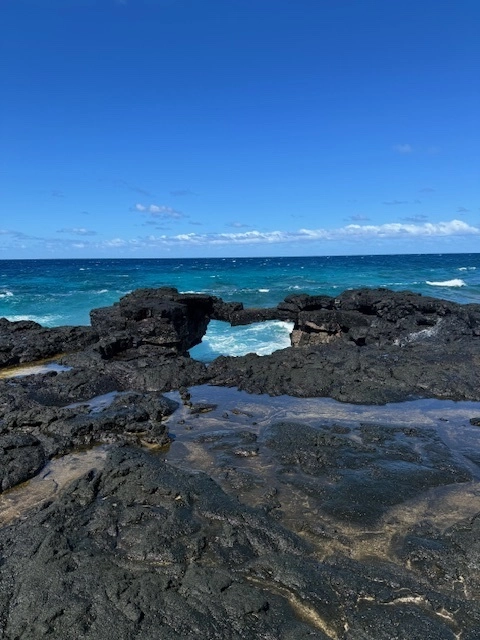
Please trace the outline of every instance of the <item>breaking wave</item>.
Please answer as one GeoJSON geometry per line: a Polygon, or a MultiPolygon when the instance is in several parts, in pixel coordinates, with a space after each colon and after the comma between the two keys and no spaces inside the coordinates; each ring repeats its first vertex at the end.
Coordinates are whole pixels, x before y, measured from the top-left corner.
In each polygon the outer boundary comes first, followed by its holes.
{"type": "Polygon", "coordinates": [[[219,321],[211,321],[201,344],[190,350],[190,354],[193,358],[205,362],[210,362],[220,355],[231,356],[240,356],[252,353],[259,355],[267,355],[273,352],[290,346],[290,334],[293,328],[293,323],[275,320],[243,326],[232,327],[227,323],[219,321]]]}
{"type": "Polygon", "coordinates": [[[5,316],[7,320],[12,322],[23,321],[33,321],[43,326],[51,327],[54,326],[60,326],[56,323],[61,319],[61,316],[52,314],[40,315],[31,315],[27,314],[25,315],[9,315],[5,316]]]}
{"type": "Polygon", "coordinates": [[[444,281],[426,281],[426,285],[427,284],[431,286],[452,287],[461,287],[466,286],[466,284],[462,279],[456,278],[457,279],[453,279],[444,281]]]}

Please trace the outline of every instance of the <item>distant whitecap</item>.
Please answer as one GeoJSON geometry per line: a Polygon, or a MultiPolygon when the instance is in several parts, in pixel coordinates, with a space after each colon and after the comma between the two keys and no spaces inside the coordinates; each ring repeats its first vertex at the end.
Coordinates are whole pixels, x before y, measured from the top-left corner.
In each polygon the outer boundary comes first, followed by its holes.
{"type": "Polygon", "coordinates": [[[12,296],[14,296],[13,292],[6,290],[0,292],[0,298],[14,297],[12,296]]]}
{"type": "Polygon", "coordinates": [[[466,283],[461,279],[450,279],[452,280],[442,281],[426,281],[426,285],[427,284],[431,286],[452,287],[461,287],[466,286],[466,283]]]}
{"type": "Polygon", "coordinates": [[[263,293],[267,293],[271,290],[269,289],[258,289],[258,292],[263,293]]]}
{"type": "Polygon", "coordinates": [[[36,322],[41,325],[46,326],[58,326],[58,322],[62,316],[50,314],[52,315],[9,315],[5,316],[7,320],[12,322],[21,321],[32,321],[36,322]]]}

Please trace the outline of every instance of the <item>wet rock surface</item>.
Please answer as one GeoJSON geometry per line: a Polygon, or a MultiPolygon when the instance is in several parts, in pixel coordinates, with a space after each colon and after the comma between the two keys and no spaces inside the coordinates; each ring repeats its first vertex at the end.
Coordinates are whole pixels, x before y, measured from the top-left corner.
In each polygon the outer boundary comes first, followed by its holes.
{"type": "MultiPolygon", "coordinates": [[[[3,638],[66,637],[99,638],[313,638],[399,638],[455,638],[460,629],[468,632],[472,638],[480,631],[480,610],[477,601],[436,587],[425,578],[391,563],[365,563],[344,557],[332,557],[322,562],[317,559],[311,545],[279,524],[263,510],[248,507],[226,494],[206,474],[190,474],[175,468],[152,455],[127,448],[113,448],[102,472],[91,472],[74,482],[53,502],[41,508],[27,520],[0,530],[2,557],[0,591],[3,638]]],[[[475,561],[475,552],[470,551],[467,538],[475,533],[463,524],[458,536],[466,535],[462,545],[467,550],[462,571],[475,561]]]]}
{"type": "Polygon", "coordinates": [[[118,392],[117,381],[101,374],[71,371],[0,381],[0,460],[2,472],[2,490],[10,488],[36,474],[50,458],[81,448],[101,443],[134,443],[157,447],[166,446],[170,441],[164,421],[177,407],[178,403],[163,397],[160,393],[118,392]]]}
{"type": "Polygon", "coordinates": [[[457,463],[448,448],[433,431],[408,427],[394,427],[372,424],[361,424],[357,429],[347,432],[345,428],[334,425],[315,428],[308,425],[289,422],[274,424],[267,432],[267,446],[272,450],[281,467],[282,481],[293,485],[313,498],[325,513],[341,520],[373,526],[389,507],[405,501],[433,487],[471,480],[471,475],[465,466],[457,463]]]}
{"type": "Polygon", "coordinates": [[[479,578],[480,453],[478,407],[461,426],[475,444],[452,450],[447,435],[448,418],[439,417],[433,428],[417,423],[300,419],[293,408],[286,416],[264,419],[248,406],[225,407],[214,397],[199,400],[189,389],[204,383],[279,396],[323,397],[365,405],[402,401],[414,397],[480,400],[480,308],[476,305],[458,305],[406,292],[395,294],[385,290],[349,291],[334,299],[324,296],[291,296],[273,309],[250,309],[203,294],[181,294],[170,288],[134,291],[112,307],[91,311],[92,327],[43,328],[33,323],[0,321],[0,368],[63,354],[58,361],[71,369],[0,380],[0,495],[14,497],[15,487],[41,473],[48,461],[100,443],[109,447],[106,464],[81,476],[27,512],[0,526],[0,637],[9,640],[40,638],[161,638],[389,640],[480,638],[479,578]],[[208,366],[189,357],[188,350],[203,338],[210,318],[241,325],[271,319],[294,321],[291,347],[268,356],[220,357],[208,366]],[[446,523],[436,516],[455,503],[464,507],[446,523]]]}
{"type": "Polygon", "coordinates": [[[268,522],[264,516],[227,497],[207,476],[192,476],[170,467],[153,456],[126,449],[113,450],[102,474],[91,473],[76,482],[52,504],[39,511],[23,529],[7,528],[0,533],[3,560],[0,592],[3,606],[3,638],[36,638],[48,635],[53,638],[75,637],[92,638],[244,638],[277,637],[292,638],[313,637],[322,639],[329,637],[294,618],[286,599],[252,583],[248,576],[256,570],[249,564],[268,553],[305,554],[305,545],[279,526],[268,522]],[[26,582],[22,576],[28,566],[29,578],[26,582]]]}

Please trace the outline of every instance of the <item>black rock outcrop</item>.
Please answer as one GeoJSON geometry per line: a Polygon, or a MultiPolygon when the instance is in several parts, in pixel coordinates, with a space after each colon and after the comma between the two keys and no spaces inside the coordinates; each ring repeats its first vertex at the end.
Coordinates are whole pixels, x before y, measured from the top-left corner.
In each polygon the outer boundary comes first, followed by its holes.
{"type": "Polygon", "coordinates": [[[33,321],[22,321],[10,322],[4,318],[0,318],[0,368],[47,359],[65,353],[80,351],[98,340],[98,336],[91,327],[66,327],[46,328],[33,321]]]}
{"type": "Polygon", "coordinates": [[[53,458],[102,443],[108,451],[105,467],[87,473],[27,513],[0,526],[0,639],[17,640],[80,638],[86,640],[223,639],[342,640],[473,640],[480,637],[478,514],[443,529],[430,522],[411,523],[396,531],[392,510],[428,493],[464,485],[472,488],[480,476],[478,451],[453,454],[433,429],[363,423],[353,426],[276,421],[261,428],[245,411],[241,429],[216,429],[191,441],[212,463],[222,487],[202,472],[189,473],[164,460],[166,446],[173,440],[165,422],[180,406],[162,393],[176,389],[198,425],[207,411],[219,411],[214,404],[191,403],[188,387],[208,383],[275,395],[330,397],[349,402],[376,404],[421,397],[480,400],[480,306],[455,304],[407,292],[395,293],[383,289],[348,291],[337,297],[292,295],[272,309],[250,309],[203,294],[181,294],[173,288],[137,290],[111,307],[91,311],[92,326],[47,329],[31,322],[0,321],[0,368],[57,356],[66,370],[0,380],[0,494],[32,478],[53,458]],[[188,350],[201,341],[212,318],[235,325],[274,319],[293,321],[292,346],[266,356],[220,357],[208,366],[189,357],[188,350]],[[373,559],[357,550],[383,527],[390,531],[389,548],[373,559]],[[355,551],[348,535],[358,536],[355,551]]]}
{"type": "Polygon", "coordinates": [[[365,289],[345,292],[337,298],[322,296],[290,296],[276,308],[294,323],[292,342],[295,348],[284,349],[267,356],[219,357],[209,368],[210,384],[237,386],[250,392],[309,397],[331,397],[342,401],[358,403],[386,403],[421,397],[479,400],[480,396],[480,305],[461,305],[408,292],[397,293],[382,289],[374,290],[365,289]]]}
{"type": "MultiPolygon", "coordinates": [[[[323,562],[316,559],[313,547],[275,522],[268,514],[244,505],[226,494],[204,474],[188,474],[144,452],[113,448],[102,472],[89,472],[67,488],[55,501],[38,510],[29,520],[0,529],[0,589],[1,629],[4,640],[72,637],[88,640],[172,639],[251,640],[262,638],[337,640],[410,640],[414,639],[453,640],[463,630],[471,640],[480,632],[480,608],[475,600],[468,601],[440,588],[392,563],[370,563],[337,556],[323,562]]],[[[450,534],[451,541],[464,547],[464,571],[470,572],[473,559],[468,543],[477,527],[460,526],[450,534]]],[[[422,542],[419,535],[405,540],[406,551],[416,562],[422,542]]],[[[425,552],[425,563],[434,561],[435,553],[425,552]]],[[[451,546],[447,536],[436,543],[451,546]]],[[[450,571],[446,557],[443,571],[450,571]]]]}

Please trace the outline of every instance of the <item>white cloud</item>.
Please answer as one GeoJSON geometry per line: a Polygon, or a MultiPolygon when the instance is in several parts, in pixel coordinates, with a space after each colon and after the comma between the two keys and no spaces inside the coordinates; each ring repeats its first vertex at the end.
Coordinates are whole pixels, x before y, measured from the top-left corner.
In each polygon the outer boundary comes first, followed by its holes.
{"type": "Polygon", "coordinates": [[[227,225],[227,226],[231,226],[230,227],[239,229],[242,228],[248,228],[251,226],[247,224],[240,222],[232,222],[227,225]]]}
{"type": "Polygon", "coordinates": [[[400,237],[438,237],[453,236],[480,235],[480,228],[474,227],[458,220],[453,220],[449,222],[430,223],[426,222],[421,224],[389,223],[381,225],[349,225],[343,229],[343,233],[351,233],[361,236],[367,236],[371,238],[378,237],[387,237],[391,238],[400,237]]]}
{"type": "Polygon", "coordinates": [[[459,219],[446,222],[432,223],[428,222],[416,223],[407,223],[403,222],[374,225],[349,224],[343,227],[332,229],[309,229],[303,228],[296,231],[260,231],[256,230],[234,233],[212,233],[208,234],[188,233],[173,235],[152,235],[128,241],[117,238],[98,246],[109,247],[145,247],[192,246],[246,245],[300,243],[305,243],[319,241],[356,241],[363,242],[367,240],[390,239],[412,239],[469,236],[480,236],[480,228],[469,225],[459,219]]]}
{"type": "Polygon", "coordinates": [[[102,243],[107,247],[123,247],[128,245],[129,241],[119,238],[115,238],[102,243]]]}
{"type": "Polygon", "coordinates": [[[183,213],[171,207],[164,205],[160,205],[154,204],[146,205],[139,203],[137,203],[134,208],[134,210],[139,212],[148,214],[154,217],[158,217],[166,219],[180,219],[186,217],[183,213]]]}
{"type": "Polygon", "coordinates": [[[408,154],[413,152],[413,147],[409,144],[398,144],[393,146],[393,150],[401,154],[408,154]]]}
{"type": "Polygon", "coordinates": [[[97,235],[95,231],[86,229],[87,228],[62,228],[57,231],[57,233],[64,233],[82,236],[92,236],[97,235]]]}
{"type": "Polygon", "coordinates": [[[456,238],[459,242],[461,238],[478,241],[480,234],[480,226],[473,226],[457,219],[441,222],[428,222],[420,216],[401,221],[375,225],[373,224],[351,223],[335,228],[301,228],[293,231],[277,230],[270,231],[250,230],[235,230],[223,233],[199,233],[195,232],[174,234],[161,232],[133,238],[115,237],[105,241],[94,241],[87,239],[85,234],[80,233],[81,238],[72,239],[67,236],[63,238],[41,238],[27,235],[17,231],[0,229],[1,247],[15,250],[22,247],[41,248],[50,252],[63,252],[71,248],[77,250],[88,251],[92,254],[102,251],[114,250],[133,251],[194,247],[208,255],[208,248],[223,247],[227,248],[238,247],[286,247],[290,245],[301,251],[299,247],[317,244],[323,244],[321,251],[328,252],[330,247],[340,244],[356,245],[364,252],[370,245],[377,248],[394,241],[401,252],[402,241],[418,242],[425,241],[456,238]]]}

